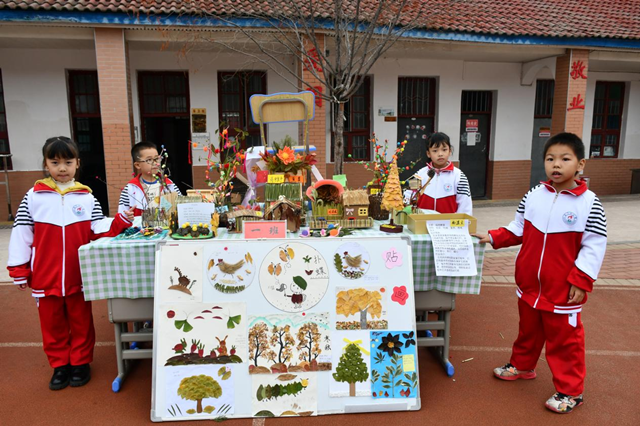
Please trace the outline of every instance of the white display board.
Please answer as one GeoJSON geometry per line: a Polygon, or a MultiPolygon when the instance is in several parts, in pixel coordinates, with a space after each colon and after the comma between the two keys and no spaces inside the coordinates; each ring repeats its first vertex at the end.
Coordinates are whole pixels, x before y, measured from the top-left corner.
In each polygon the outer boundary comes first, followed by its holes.
{"type": "Polygon", "coordinates": [[[150,419],[158,421],[259,417],[300,416],[359,412],[418,410],[420,406],[411,247],[409,241],[400,237],[383,238],[321,238],[270,240],[236,240],[170,241],[157,245],[155,278],[152,406],[150,419]]]}

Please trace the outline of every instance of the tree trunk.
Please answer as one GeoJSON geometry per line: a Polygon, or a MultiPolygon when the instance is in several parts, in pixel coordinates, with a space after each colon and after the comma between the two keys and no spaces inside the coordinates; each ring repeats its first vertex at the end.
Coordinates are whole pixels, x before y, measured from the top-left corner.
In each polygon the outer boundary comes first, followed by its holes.
{"type": "Polygon", "coordinates": [[[343,174],[344,150],[344,140],[343,136],[344,126],[344,103],[340,102],[336,112],[334,115],[334,127],[335,131],[334,146],[334,174],[336,175],[343,174]]]}
{"type": "Polygon", "coordinates": [[[367,312],[368,308],[361,311],[360,312],[360,324],[361,330],[365,330],[368,329],[367,318],[367,312]]]}
{"type": "Polygon", "coordinates": [[[202,413],[203,409],[202,408],[202,399],[198,399],[197,402],[197,413],[202,413]]]}
{"type": "Polygon", "coordinates": [[[356,383],[354,382],[350,382],[349,385],[349,396],[353,397],[356,396],[356,383]]]}

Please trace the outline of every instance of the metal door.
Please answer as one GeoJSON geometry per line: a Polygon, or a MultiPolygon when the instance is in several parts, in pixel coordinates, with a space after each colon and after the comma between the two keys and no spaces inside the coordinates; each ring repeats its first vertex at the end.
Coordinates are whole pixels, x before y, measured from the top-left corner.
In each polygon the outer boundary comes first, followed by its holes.
{"type": "Polygon", "coordinates": [[[488,91],[462,91],[462,104],[460,134],[460,168],[466,175],[469,181],[472,197],[484,197],[486,193],[487,170],[491,122],[492,92],[488,91]]]}

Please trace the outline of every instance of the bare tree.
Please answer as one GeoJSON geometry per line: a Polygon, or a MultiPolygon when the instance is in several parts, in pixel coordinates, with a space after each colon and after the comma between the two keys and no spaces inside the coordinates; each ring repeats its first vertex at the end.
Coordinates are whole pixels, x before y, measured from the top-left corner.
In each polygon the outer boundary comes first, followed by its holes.
{"type": "Polygon", "coordinates": [[[252,60],[263,64],[294,86],[314,91],[316,95],[332,105],[331,117],[333,130],[335,174],[343,174],[344,150],[343,135],[345,118],[344,105],[359,88],[374,64],[395,42],[419,24],[424,25],[421,21],[423,2],[419,0],[258,0],[247,6],[247,2],[225,2],[226,15],[205,12],[210,8],[203,8],[202,14],[222,21],[236,35],[231,39],[205,32],[193,33],[194,40],[210,42],[247,56],[252,60]],[[326,89],[318,91],[312,82],[305,80],[299,67],[292,68],[286,61],[293,56],[326,89]]]}

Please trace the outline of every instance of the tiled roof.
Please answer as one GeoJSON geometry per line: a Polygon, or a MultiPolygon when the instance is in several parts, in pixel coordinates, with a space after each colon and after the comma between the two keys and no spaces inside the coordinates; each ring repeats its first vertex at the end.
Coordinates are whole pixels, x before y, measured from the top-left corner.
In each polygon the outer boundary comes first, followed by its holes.
{"type": "MultiPolygon", "coordinates": [[[[416,7],[424,11],[419,27],[425,29],[496,35],[640,39],[640,0],[414,0],[416,7]]],[[[185,0],[181,1],[153,0],[124,1],[120,0],[0,0],[0,9],[65,11],[138,13],[147,14],[178,14],[195,15],[203,12],[215,15],[238,14],[238,11],[249,13],[269,13],[269,8],[264,0],[185,0]]],[[[328,0],[324,2],[317,1],[319,16],[328,17],[334,4],[328,0]]],[[[377,0],[363,0],[364,8],[370,10],[377,4],[377,0]]],[[[302,6],[308,0],[299,0],[302,6]]],[[[353,6],[354,1],[347,1],[353,6]]]]}

